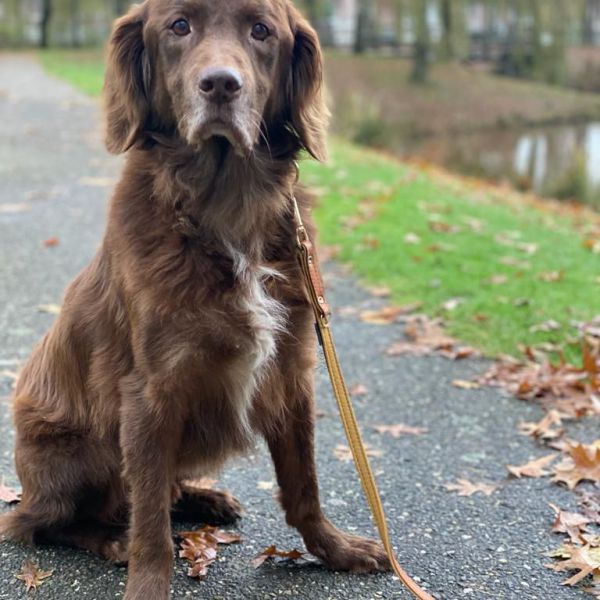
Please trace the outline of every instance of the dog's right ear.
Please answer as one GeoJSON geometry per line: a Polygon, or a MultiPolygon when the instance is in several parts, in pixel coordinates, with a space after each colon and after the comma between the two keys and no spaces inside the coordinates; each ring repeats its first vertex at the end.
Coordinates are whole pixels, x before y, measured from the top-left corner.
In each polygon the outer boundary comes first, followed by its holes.
{"type": "Polygon", "coordinates": [[[133,146],[140,137],[150,113],[148,93],[151,75],[143,34],[146,5],[142,4],[133,7],[128,14],[117,20],[109,43],[107,71],[104,88],[104,97],[107,123],[106,146],[111,153],[118,154],[125,152],[133,146]]]}

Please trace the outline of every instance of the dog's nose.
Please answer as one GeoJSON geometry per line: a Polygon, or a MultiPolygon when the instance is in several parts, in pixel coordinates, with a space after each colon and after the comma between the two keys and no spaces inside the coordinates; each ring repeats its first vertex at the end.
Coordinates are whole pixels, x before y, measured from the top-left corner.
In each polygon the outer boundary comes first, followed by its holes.
{"type": "Polygon", "coordinates": [[[201,76],[200,89],[203,95],[210,100],[219,103],[226,103],[231,101],[240,95],[243,84],[242,78],[239,72],[232,68],[213,68],[205,71],[201,76]]]}

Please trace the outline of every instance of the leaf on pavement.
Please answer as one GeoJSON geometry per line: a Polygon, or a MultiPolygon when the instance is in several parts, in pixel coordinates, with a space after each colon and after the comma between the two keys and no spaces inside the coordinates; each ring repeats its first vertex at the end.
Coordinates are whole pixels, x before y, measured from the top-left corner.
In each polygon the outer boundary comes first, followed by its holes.
{"type": "Polygon", "coordinates": [[[33,589],[35,592],[45,581],[45,580],[52,576],[54,570],[48,571],[42,571],[37,564],[30,560],[26,560],[24,564],[23,564],[19,573],[14,576],[25,584],[27,593],[28,592],[33,589]]]}
{"type": "Polygon", "coordinates": [[[44,247],[48,248],[55,247],[59,245],[59,239],[56,237],[52,237],[47,239],[43,242],[44,247]]]}
{"type": "Polygon", "coordinates": [[[567,571],[577,571],[573,576],[562,582],[563,585],[574,586],[589,575],[596,577],[600,577],[600,548],[593,548],[589,545],[578,547],[580,546],[565,545],[560,549],[557,558],[562,558],[561,562],[545,565],[551,569],[558,572],[567,571]]]}
{"type": "Polygon", "coordinates": [[[278,550],[276,546],[272,545],[265,549],[254,558],[251,563],[254,568],[258,568],[264,564],[268,560],[279,558],[284,560],[295,561],[302,559],[306,554],[297,550],[287,551],[287,552],[278,550]]]}
{"type": "Polygon", "coordinates": [[[427,433],[428,429],[420,427],[414,427],[401,423],[397,424],[391,425],[375,425],[374,428],[378,433],[383,435],[387,434],[395,438],[399,438],[404,435],[421,435],[427,433]]]}
{"type": "Polygon", "coordinates": [[[573,444],[569,444],[565,451],[567,455],[555,468],[553,482],[565,483],[569,489],[575,489],[578,484],[582,481],[600,482],[600,441],[590,445],[586,445],[579,443],[573,444]]]}
{"type": "Polygon", "coordinates": [[[539,440],[553,440],[561,437],[564,433],[564,429],[561,428],[557,429],[555,428],[562,426],[563,417],[557,410],[550,410],[542,420],[538,422],[521,422],[519,425],[519,430],[523,435],[527,435],[539,440]]]}
{"type": "Polygon", "coordinates": [[[390,288],[383,286],[379,287],[373,287],[367,288],[367,291],[373,296],[377,298],[389,298],[392,293],[390,288]]]}
{"type": "Polygon", "coordinates": [[[208,568],[217,560],[218,548],[219,544],[227,544],[239,543],[241,539],[240,535],[226,532],[211,526],[207,526],[199,530],[188,532],[181,532],[177,534],[181,539],[179,556],[187,560],[190,566],[187,573],[189,577],[202,579],[207,576],[208,568]]]}
{"type": "Polygon", "coordinates": [[[395,343],[386,350],[387,356],[399,356],[403,355],[426,356],[434,353],[453,360],[461,360],[477,355],[476,349],[460,345],[454,338],[447,335],[440,319],[430,319],[423,315],[416,315],[408,318],[405,331],[406,340],[395,343]]]}
{"type": "Polygon", "coordinates": [[[364,385],[359,383],[352,386],[349,390],[349,394],[354,397],[360,396],[364,396],[368,394],[368,388],[364,385]]]}
{"type": "MultiPolygon", "coordinates": [[[[334,454],[337,459],[343,462],[349,462],[353,460],[352,450],[346,445],[338,444],[334,450],[334,454]]],[[[365,449],[367,457],[380,457],[383,455],[383,451],[372,448],[369,444],[365,444],[365,449]]]]}
{"type": "Polygon", "coordinates": [[[498,488],[498,485],[482,483],[473,483],[465,479],[459,479],[456,483],[450,484],[446,484],[444,487],[451,492],[455,492],[460,496],[469,497],[477,493],[480,493],[490,497],[498,488]]]}
{"type": "Polygon", "coordinates": [[[550,466],[550,465],[558,456],[553,454],[539,458],[540,459],[533,460],[521,466],[507,466],[507,470],[511,473],[510,474],[517,478],[527,477],[532,478],[540,478],[552,474],[545,468],[550,466]]]}
{"type": "Polygon", "coordinates": [[[400,307],[398,306],[388,306],[378,310],[370,310],[361,312],[360,317],[362,321],[370,324],[383,325],[389,325],[395,323],[399,317],[412,313],[419,308],[420,304],[413,304],[400,307]]]}
{"type": "Polygon", "coordinates": [[[584,533],[586,533],[587,527],[591,522],[590,518],[578,513],[564,511],[554,504],[549,504],[555,513],[556,517],[551,530],[556,533],[563,533],[568,534],[572,543],[579,544],[585,543],[584,533]]]}
{"type": "Polygon", "coordinates": [[[20,502],[20,495],[12,489],[4,485],[4,480],[0,478],[0,501],[8,504],[12,504],[20,502]]]}

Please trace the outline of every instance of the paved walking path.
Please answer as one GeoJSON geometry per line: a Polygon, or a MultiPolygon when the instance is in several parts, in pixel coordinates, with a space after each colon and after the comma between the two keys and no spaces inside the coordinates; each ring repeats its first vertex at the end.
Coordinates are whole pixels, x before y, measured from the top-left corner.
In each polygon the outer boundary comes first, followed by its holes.
{"type": "MultiPolygon", "coordinates": [[[[561,577],[544,568],[544,552],[560,544],[549,532],[552,516],[548,501],[571,509],[572,494],[543,480],[508,481],[504,464],[520,464],[545,453],[516,431],[520,420],[537,420],[543,414],[535,407],[506,397],[496,390],[463,391],[450,386],[453,379],[467,379],[487,368],[482,360],[454,363],[441,358],[384,358],[382,350],[402,336],[400,326],[380,327],[362,323],[354,316],[339,316],[334,323],[348,382],[365,384],[370,392],[355,401],[367,442],[384,453],[374,460],[400,559],[406,568],[441,599],[571,599],[587,597],[581,591],[560,587],[561,577]],[[491,497],[460,498],[443,487],[461,477],[503,484],[491,497]],[[429,428],[426,435],[396,439],[373,432],[372,425],[402,423],[429,428]]],[[[92,256],[103,233],[107,199],[121,163],[104,152],[96,103],[46,75],[31,58],[7,54],[0,57],[0,368],[0,470],[10,485],[17,486],[12,463],[12,432],[9,412],[10,372],[14,371],[53,320],[53,315],[39,311],[39,305],[59,304],[64,286],[92,256]],[[57,237],[59,245],[47,248],[43,241],[57,237]]],[[[330,573],[316,566],[267,566],[255,571],[248,561],[271,543],[287,550],[302,544],[296,533],[288,529],[270,491],[258,482],[273,482],[273,473],[265,450],[259,445],[253,456],[227,469],[220,483],[241,498],[248,512],[239,527],[244,543],[224,549],[205,583],[187,579],[184,564],[179,560],[173,584],[173,598],[236,599],[288,598],[313,600],[342,599],[408,598],[392,576],[359,577],[330,573]]],[[[29,549],[3,543],[0,547],[0,600],[26,598],[22,584],[13,577],[28,556],[55,573],[36,595],[41,600],[99,600],[122,597],[126,573],[82,552],[59,548],[29,549]]],[[[318,374],[319,404],[326,415],[318,422],[318,458],[324,507],[332,519],[349,531],[374,534],[352,465],[334,458],[333,448],[345,442],[323,368],[318,374]]],[[[328,268],[332,304],[337,307],[377,305],[371,297],[339,270],[328,268]]],[[[590,420],[577,431],[579,439],[592,441],[596,424],[590,420]]]]}

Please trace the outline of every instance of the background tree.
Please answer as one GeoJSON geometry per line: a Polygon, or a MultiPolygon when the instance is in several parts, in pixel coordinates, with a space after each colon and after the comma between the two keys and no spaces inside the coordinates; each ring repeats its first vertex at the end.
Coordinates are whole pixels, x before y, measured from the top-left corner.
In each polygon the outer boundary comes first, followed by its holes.
{"type": "Polygon", "coordinates": [[[428,18],[428,4],[427,0],[413,0],[413,14],[414,34],[415,38],[413,50],[413,68],[411,76],[411,80],[416,83],[423,83],[427,81],[429,69],[430,51],[430,36],[428,18]]]}
{"type": "Polygon", "coordinates": [[[42,0],[41,13],[41,17],[39,25],[40,30],[39,43],[41,48],[49,48],[49,36],[50,24],[52,16],[52,0],[42,0]]]}

